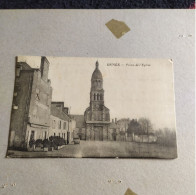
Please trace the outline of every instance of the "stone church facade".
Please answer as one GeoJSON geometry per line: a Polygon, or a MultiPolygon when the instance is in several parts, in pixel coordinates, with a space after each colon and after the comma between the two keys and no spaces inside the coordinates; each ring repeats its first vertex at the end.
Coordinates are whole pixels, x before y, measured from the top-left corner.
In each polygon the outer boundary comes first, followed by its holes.
{"type": "Polygon", "coordinates": [[[91,81],[90,100],[90,106],[86,109],[84,114],[85,126],[86,126],[85,130],[85,134],[86,140],[95,140],[99,141],[108,140],[109,138],[110,117],[110,112],[108,108],[104,105],[104,95],[103,82],[103,78],[101,73],[99,69],[99,64],[97,60],[95,69],[92,75],[91,81]]]}

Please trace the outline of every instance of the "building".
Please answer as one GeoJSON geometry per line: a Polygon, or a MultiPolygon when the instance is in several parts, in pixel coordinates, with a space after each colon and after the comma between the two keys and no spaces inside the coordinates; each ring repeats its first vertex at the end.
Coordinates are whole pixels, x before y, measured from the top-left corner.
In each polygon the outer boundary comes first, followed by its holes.
{"type": "Polygon", "coordinates": [[[98,141],[108,140],[109,127],[110,123],[110,114],[109,110],[104,104],[104,95],[103,82],[103,78],[101,73],[99,69],[99,64],[97,60],[96,65],[96,67],[92,75],[91,81],[90,100],[90,106],[85,110],[84,117],[85,122],[86,130],[85,134],[86,140],[100,140],[98,141]]]}
{"type": "Polygon", "coordinates": [[[84,115],[71,115],[72,120],[75,120],[76,124],[74,125],[76,125],[74,135],[75,137],[79,137],[81,141],[82,140],[86,140],[85,127],[84,115]]]}
{"type": "Polygon", "coordinates": [[[118,140],[121,141],[128,141],[127,134],[128,127],[130,122],[130,119],[128,118],[123,118],[119,120],[118,119],[117,123],[119,130],[119,135],[118,140]]]}
{"type": "Polygon", "coordinates": [[[111,141],[118,141],[119,139],[119,134],[120,130],[118,124],[117,125],[117,120],[112,119],[112,121],[110,125],[109,126],[108,140],[111,141]]]}
{"type": "Polygon", "coordinates": [[[61,137],[66,140],[67,143],[69,143],[73,141],[73,136],[74,128],[74,120],[71,120],[71,119],[68,112],[69,112],[69,109],[66,107],[64,107],[64,102],[51,102],[51,108],[50,123],[50,127],[49,136],[57,136],[61,137]]]}
{"type": "Polygon", "coordinates": [[[30,140],[42,139],[46,139],[49,135],[50,117],[50,112],[52,93],[52,89],[50,80],[48,79],[49,63],[46,57],[41,57],[41,62],[39,68],[33,68],[25,62],[16,62],[16,77],[15,82],[13,102],[11,115],[11,119],[9,141],[9,147],[14,148],[22,148],[24,149],[28,148],[30,140]]]}
{"type": "Polygon", "coordinates": [[[145,134],[137,135],[133,134],[133,140],[134,142],[149,143],[153,143],[157,142],[157,138],[158,140],[157,136],[152,133],[149,133],[149,135],[145,134]]]}
{"type": "Polygon", "coordinates": [[[131,141],[127,139],[127,133],[128,125],[130,121],[128,118],[124,118],[117,120],[117,118],[113,119],[112,120],[112,121],[109,127],[109,140],[112,141],[131,141]]]}

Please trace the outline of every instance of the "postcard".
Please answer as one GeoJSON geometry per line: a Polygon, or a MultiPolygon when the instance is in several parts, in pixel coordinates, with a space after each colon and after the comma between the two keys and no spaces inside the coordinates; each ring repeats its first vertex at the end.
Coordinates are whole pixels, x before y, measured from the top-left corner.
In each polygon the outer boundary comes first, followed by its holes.
{"type": "Polygon", "coordinates": [[[171,59],[140,59],[118,58],[96,58],[62,57],[28,56],[18,56],[16,59],[16,68],[15,85],[13,95],[13,101],[11,113],[10,130],[8,144],[7,157],[12,158],[56,157],[75,158],[165,158],[172,159],[177,157],[176,126],[173,69],[173,63],[171,59]]]}

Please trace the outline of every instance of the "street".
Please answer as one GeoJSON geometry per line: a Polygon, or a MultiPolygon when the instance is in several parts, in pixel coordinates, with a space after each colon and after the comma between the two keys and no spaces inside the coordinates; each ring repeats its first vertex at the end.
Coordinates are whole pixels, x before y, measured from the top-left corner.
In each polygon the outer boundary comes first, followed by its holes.
{"type": "Polygon", "coordinates": [[[157,144],[140,143],[131,142],[97,141],[80,141],[80,144],[75,144],[65,145],[65,147],[59,150],[57,150],[46,152],[35,152],[19,151],[9,150],[8,153],[10,157],[22,157],[26,158],[31,157],[41,158],[46,157],[57,157],[62,158],[60,157],[81,158],[101,158],[99,157],[106,158],[131,158],[129,157],[136,158],[140,157],[147,158],[172,158],[172,155],[175,154],[175,147],[167,147],[161,146],[157,144]]]}

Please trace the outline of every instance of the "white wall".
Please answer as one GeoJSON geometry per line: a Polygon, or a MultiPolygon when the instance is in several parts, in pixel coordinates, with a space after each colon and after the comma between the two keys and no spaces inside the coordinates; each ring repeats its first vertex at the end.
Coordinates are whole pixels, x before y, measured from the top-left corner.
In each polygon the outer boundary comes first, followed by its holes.
{"type": "Polygon", "coordinates": [[[50,123],[49,138],[50,136],[54,136],[54,132],[55,134],[55,136],[59,136],[59,132],[60,133],[60,137],[63,137],[66,141],[67,139],[68,123],[68,121],[66,121],[52,115],[50,115],[50,123]],[[59,123],[61,120],[61,128],[59,128],[59,123]],[[64,127],[64,123],[66,123],[66,126],[64,130],[64,127]],[[65,138],[64,136],[65,133],[65,138]]]}

